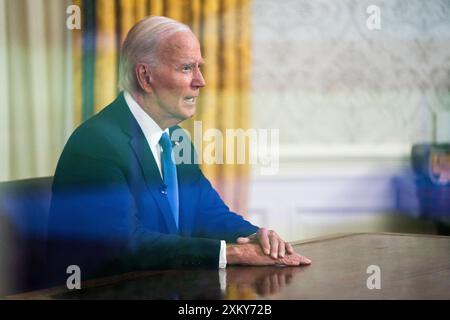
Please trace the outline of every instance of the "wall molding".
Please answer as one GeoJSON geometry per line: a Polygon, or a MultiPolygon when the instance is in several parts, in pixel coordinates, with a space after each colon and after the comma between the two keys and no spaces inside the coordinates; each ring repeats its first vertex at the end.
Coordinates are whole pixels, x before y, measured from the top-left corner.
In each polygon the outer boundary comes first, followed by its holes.
{"type": "MultiPolygon", "coordinates": [[[[333,177],[337,176],[354,177],[362,177],[370,175],[377,175],[381,173],[384,175],[397,175],[410,170],[410,155],[411,145],[398,145],[390,144],[388,145],[334,145],[330,146],[310,145],[284,145],[279,147],[278,169],[273,175],[264,175],[264,168],[270,167],[268,165],[264,166],[259,163],[251,166],[251,173],[253,179],[271,180],[278,177],[306,177],[310,176],[315,177],[333,177]]],[[[276,155],[271,154],[272,162],[276,162],[276,155]]]]}
{"type": "Polygon", "coordinates": [[[292,144],[280,146],[280,159],[284,162],[309,161],[349,161],[361,161],[394,160],[403,161],[408,159],[411,151],[411,144],[393,144],[371,145],[351,145],[347,144],[324,146],[326,145],[309,145],[305,144],[301,145],[294,145],[292,144]]]}

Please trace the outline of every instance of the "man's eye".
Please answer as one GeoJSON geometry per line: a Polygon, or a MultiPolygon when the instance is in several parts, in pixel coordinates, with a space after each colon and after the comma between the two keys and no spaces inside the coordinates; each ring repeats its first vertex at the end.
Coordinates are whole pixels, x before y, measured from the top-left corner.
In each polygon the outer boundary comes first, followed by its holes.
{"type": "Polygon", "coordinates": [[[192,70],[192,66],[188,65],[184,66],[182,68],[183,73],[184,72],[188,72],[192,70]]]}

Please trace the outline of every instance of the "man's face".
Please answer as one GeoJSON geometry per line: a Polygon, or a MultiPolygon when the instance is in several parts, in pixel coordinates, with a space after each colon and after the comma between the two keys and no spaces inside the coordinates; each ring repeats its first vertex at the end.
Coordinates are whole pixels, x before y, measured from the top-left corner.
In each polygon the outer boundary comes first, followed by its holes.
{"type": "Polygon", "coordinates": [[[158,51],[158,65],[152,69],[152,100],[156,105],[159,116],[166,120],[176,120],[176,123],[191,117],[195,114],[197,98],[201,87],[205,86],[205,82],[200,70],[200,66],[203,62],[200,49],[200,45],[196,37],[191,32],[178,32],[163,41],[158,51]]]}

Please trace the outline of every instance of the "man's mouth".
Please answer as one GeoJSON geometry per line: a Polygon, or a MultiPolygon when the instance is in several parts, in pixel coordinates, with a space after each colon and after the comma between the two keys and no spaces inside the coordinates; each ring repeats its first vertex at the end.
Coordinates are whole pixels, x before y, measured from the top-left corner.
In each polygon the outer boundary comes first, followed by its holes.
{"type": "Polygon", "coordinates": [[[189,97],[185,97],[184,100],[186,102],[190,104],[195,104],[197,97],[195,96],[187,96],[189,97]]]}

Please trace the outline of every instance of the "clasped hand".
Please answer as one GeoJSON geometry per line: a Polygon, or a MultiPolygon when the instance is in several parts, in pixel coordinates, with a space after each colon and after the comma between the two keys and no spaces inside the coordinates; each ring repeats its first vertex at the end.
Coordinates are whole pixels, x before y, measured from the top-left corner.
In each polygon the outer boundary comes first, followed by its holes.
{"type": "Polygon", "coordinates": [[[264,228],[260,228],[257,233],[247,237],[239,237],[236,241],[237,244],[247,246],[246,250],[248,261],[246,264],[259,265],[268,265],[272,264],[289,265],[311,264],[311,260],[295,252],[291,244],[284,241],[275,231],[264,228]],[[254,245],[259,243],[259,248],[254,245]],[[268,258],[271,258],[270,264],[268,258]],[[253,244],[253,246],[249,246],[249,245],[253,244]]]}

